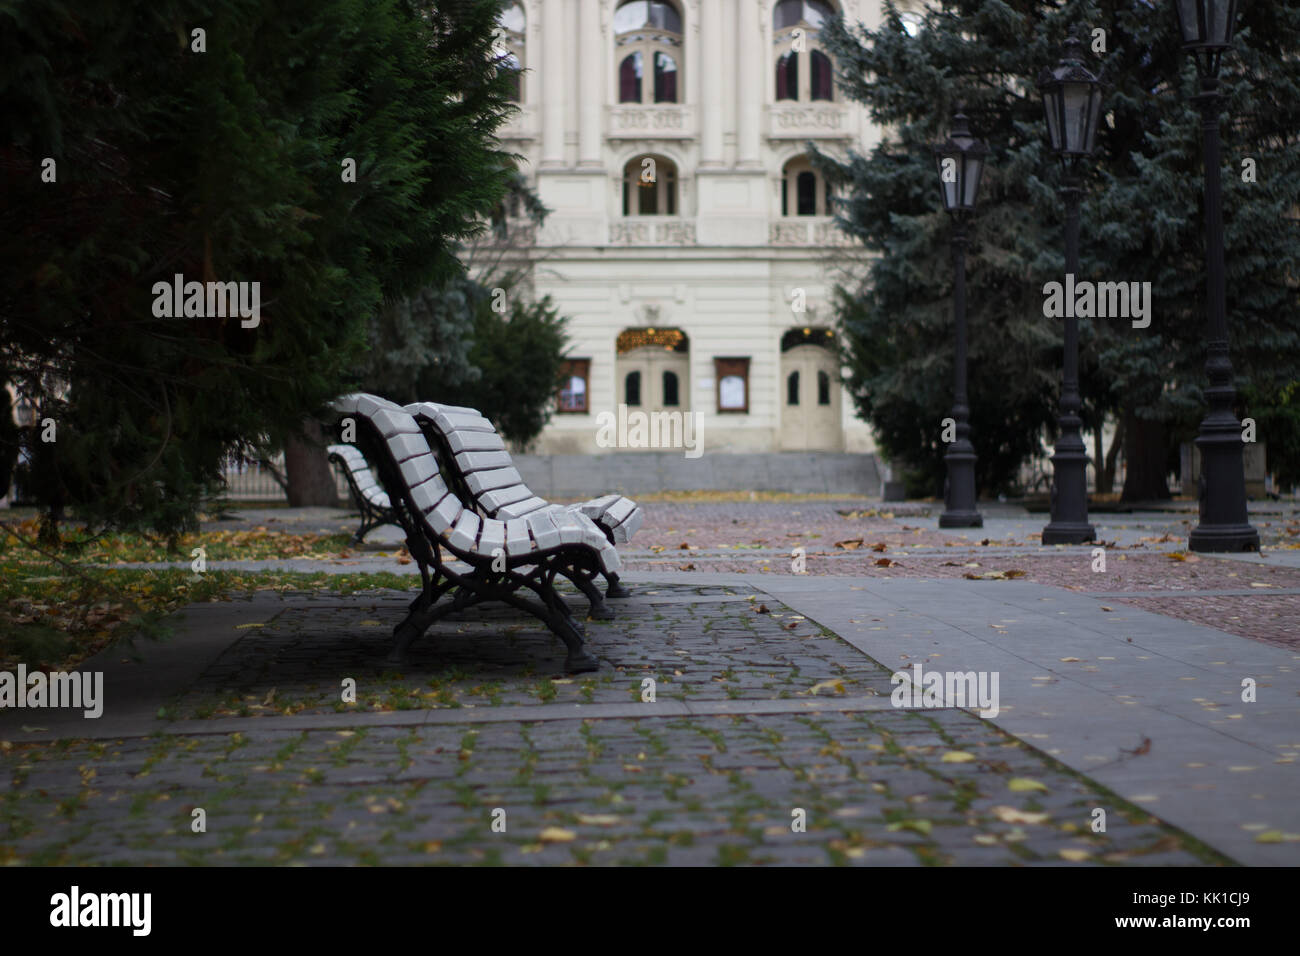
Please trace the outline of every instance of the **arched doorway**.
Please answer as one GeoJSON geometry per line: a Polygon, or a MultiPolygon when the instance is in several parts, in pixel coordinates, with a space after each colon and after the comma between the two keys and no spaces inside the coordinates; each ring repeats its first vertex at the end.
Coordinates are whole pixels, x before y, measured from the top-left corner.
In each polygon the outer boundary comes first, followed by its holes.
{"type": "Polygon", "coordinates": [[[802,451],[838,451],[843,449],[843,431],[841,425],[841,391],[839,379],[839,363],[832,330],[823,328],[790,329],[782,338],[780,393],[781,418],[780,443],[781,450],[802,451]]]}
{"type": "Polygon", "coordinates": [[[628,405],[628,412],[690,411],[689,364],[689,339],[680,329],[651,327],[624,330],[617,338],[616,403],[628,405]]]}

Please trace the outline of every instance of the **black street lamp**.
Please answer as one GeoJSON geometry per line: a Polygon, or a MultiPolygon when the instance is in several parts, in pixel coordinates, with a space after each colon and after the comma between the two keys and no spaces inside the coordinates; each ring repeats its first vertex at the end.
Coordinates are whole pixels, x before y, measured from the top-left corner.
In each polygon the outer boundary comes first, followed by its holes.
{"type": "Polygon", "coordinates": [[[955,424],[955,441],[951,442],[946,453],[945,510],[939,519],[939,527],[983,527],[982,517],[976,508],[975,469],[976,455],[970,439],[969,410],[967,395],[967,331],[965,297],[965,258],[967,242],[966,220],[974,209],[983,167],[988,148],[970,133],[967,117],[959,110],[953,120],[952,131],[946,141],[933,147],[939,168],[941,189],[944,205],[953,218],[952,246],[954,265],[955,364],[953,417],[955,424]]]}
{"type": "MultiPolygon", "coordinates": [[[[1062,60],[1054,70],[1044,70],[1039,78],[1050,144],[1062,163],[1063,174],[1061,194],[1065,204],[1066,275],[1077,275],[1079,264],[1080,202],[1080,165],[1093,154],[1101,100],[1101,81],[1084,66],[1079,54],[1080,42],[1074,29],[1065,43],[1062,60]]],[[[1087,468],[1089,459],[1080,432],[1081,427],[1078,364],[1078,320],[1069,308],[1065,317],[1063,385],[1058,419],[1059,433],[1052,459],[1054,470],[1051,491],[1051,520],[1041,534],[1042,545],[1075,544],[1096,540],[1096,531],[1088,521],[1087,468]]]]}
{"type": "Polygon", "coordinates": [[[1221,56],[1231,47],[1236,15],[1236,0],[1175,0],[1184,50],[1193,56],[1200,79],[1200,92],[1194,99],[1201,111],[1204,154],[1206,249],[1209,337],[1206,370],[1210,385],[1206,390],[1209,407],[1196,440],[1202,462],[1199,483],[1199,524],[1190,534],[1189,548],[1194,551],[1229,552],[1259,550],[1259,533],[1249,524],[1246,500],[1241,425],[1234,412],[1235,394],[1229,351],[1225,293],[1219,119],[1223,98],[1217,87],[1221,56]]]}

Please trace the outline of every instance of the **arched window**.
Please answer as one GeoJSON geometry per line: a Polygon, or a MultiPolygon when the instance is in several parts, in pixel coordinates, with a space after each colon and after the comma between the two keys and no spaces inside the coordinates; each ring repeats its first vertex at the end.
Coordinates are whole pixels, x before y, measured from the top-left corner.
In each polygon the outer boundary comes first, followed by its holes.
{"type": "Polygon", "coordinates": [[[619,74],[619,103],[676,103],[681,101],[681,71],[684,36],[681,15],[676,5],[668,0],[626,0],[615,10],[613,26],[619,74]],[[647,63],[653,68],[652,83],[640,82],[647,63]]]}
{"type": "Polygon", "coordinates": [[[680,405],[679,396],[679,384],[678,375],[672,371],[665,371],[662,376],[663,396],[663,405],[666,407],[674,407],[680,405]]]}
{"type": "Polygon", "coordinates": [[[793,52],[788,52],[778,58],[776,68],[776,97],[777,101],[798,99],[798,55],[793,52]]]}
{"type": "Polygon", "coordinates": [[[630,407],[641,406],[641,375],[639,371],[634,371],[627,374],[625,378],[625,404],[630,407]]]}
{"type": "Polygon", "coordinates": [[[500,69],[510,71],[512,84],[510,98],[513,102],[522,103],[524,96],[523,71],[525,63],[526,21],[522,6],[518,3],[512,3],[503,10],[498,22],[497,44],[495,52],[500,69]]]}
{"type": "Polygon", "coordinates": [[[775,99],[807,102],[833,100],[833,63],[820,44],[819,33],[823,25],[837,14],[829,0],[781,0],[775,6],[773,15],[776,62],[776,80],[775,99]]]}
{"type": "Polygon", "coordinates": [[[811,99],[815,101],[819,100],[828,101],[832,100],[832,73],[831,62],[828,56],[820,50],[811,50],[810,55],[810,91],[811,99]]]}
{"type": "Polygon", "coordinates": [[[787,392],[787,405],[794,406],[799,405],[799,373],[797,370],[792,372],[788,375],[786,384],[787,392]]]}
{"type": "Polygon", "coordinates": [[[623,215],[628,216],[661,215],[677,216],[677,174],[675,166],[670,160],[659,156],[639,156],[629,161],[624,168],[623,185],[623,215]]]}
{"type": "Polygon", "coordinates": [[[832,211],[830,185],[813,167],[806,157],[800,156],[789,161],[783,170],[782,183],[782,216],[829,216],[832,211]]]}
{"type": "Polygon", "coordinates": [[[818,405],[827,406],[831,404],[831,397],[830,378],[827,372],[823,371],[818,371],[818,405]]]}
{"type": "Polygon", "coordinates": [[[642,52],[635,51],[623,58],[619,68],[620,103],[640,103],[642,95],[642,52]]]}
{"type": "Polygon", "coordinates": [[[654,82],[655,86],[655,103],[673,103],[678,102],[677,86],[677,64],[675,59],[667,53],[657,51],[654,58],[655,66],[654,82]]]}

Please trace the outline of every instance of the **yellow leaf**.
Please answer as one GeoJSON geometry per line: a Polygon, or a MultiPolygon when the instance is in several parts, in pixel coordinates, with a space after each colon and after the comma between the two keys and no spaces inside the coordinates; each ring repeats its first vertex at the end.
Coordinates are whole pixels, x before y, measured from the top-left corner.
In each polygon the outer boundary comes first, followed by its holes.
{"type": "Polygon", "coordinates": [[[558,827],[549,827],[540,832],[539,839],[544,842],[570,842],[576,839],[576,834],[572,831],[558,827]]]}
{"type": "Polygon", "coordinates": [[[1267,844],[1283,842],[1284,838],[1283,832],[1279,830],[1269,830],[1256,835],[1255,842],[1267,844]]]}
{"type": "Polygon", "coordinates": [[[1089,851],[1082,849],[1067,848],[1059,851],[1060,856],[1066,860],[1074,862],[1081,862],[1091,858],[1089,851]]]}
{"type": "Polygon", "coordinates": [[[838,694],[845,694],[845,689],[841,678],[834,678],[814,684],[809,690],[810,694],[816,695],[822,690],[828,690],[838,694]]]}
{"type": "Polygon", "coordinates": [[[1002,822],[1008,823],[1041,824],[1048,820],[1049,814],[1042,812],[1021,811],[1009,806],[999,806],[992,808],[991,812],[1002,822]]]}
{"type": "Polygon", "coordinates": [[[1028,778],[1012,778],[1008,783],[1008,788],[1012,791],[1016,792],[1037,791],[1048,791],[1048,787],[1039,781],[1028,778]]]}
{"type": "Polygon", "coordinates": [[[577,818],[579,822],[586,825],[601,826],[609,826],[616,825],[621,819],[619,816],[610,814],[578,814],[577,818]]]}
{"type": "Polygon", "coordinates": [[[943,755],[940,762],[951,763],[959,763],[972,761],[976,758],[970,753],[959,751],[950,751],[943,755]]]}

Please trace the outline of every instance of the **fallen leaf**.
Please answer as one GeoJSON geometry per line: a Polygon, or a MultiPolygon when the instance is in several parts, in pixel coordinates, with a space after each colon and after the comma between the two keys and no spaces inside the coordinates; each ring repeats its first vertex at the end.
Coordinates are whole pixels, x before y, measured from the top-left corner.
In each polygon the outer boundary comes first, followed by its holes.
{"type": "Polygon", "coordinates": [[[849,539],[842,541],[835,542],[835,547],[845,550],[856,550],[864,545],[864,538],[857,538],[855,539],[849,539]]]}
{"type": "Polygon", "coordinates": [[[544,842],[570,842],[576,839],[577,834],[570,830],[558,827],[547,827],[539,835],[539,839],[544,842]]]}
{"type": "Polygon", "coordinates": [[[838,694],[845,694],[845,689],[841,678],[833,678],[815,684],[809,689],[809,693],[814,695],[818,694],[821,690],[829,690],[838,694]]]}
{"type": "Polygon", "coordinates": [[[943,755],[940,762],[949,763],[960,763],[972,761],[976,758],[972,754],[961,751],[949,751],[943,755]]]}
{"type": "Polygon", "coordinates": [[[1143,755],[1150,752],[1152,743],[1150,737],[1144,737],[1142,741],[1138,747],[1132,750],[1128,750],[1121,748],[1124,752],[1133,755],[1143,755]]]}
{"type": "Polygon", "coordinates": [[[1013,778],[1008,781],[1008,789],[1014,792],[1042,791],[1044,792],[1048,791],[1048,787],[1039,781],[1029,778],[1013,778]]]}
{"type": "Polygon", "coordinates": [[[891,567],[898,566],[898,562],[889,558],[879,558],[873,564],[878,567],[891,567]]]}
{"type": "Polygon", "coordinates": [[[601,826],[610,826],[618,824],[621,819],[619,816],[611,814],[578,814],[577,818],[579,822],[586,825],[601,826]]]}
{"type": "Polygon", "coordinates": [[[887,550],[887,544],[884,542],[878,542],[872,546],[872,551],[877,552],[883,552],[887,550]]]}
{"type": "Polygon", "coordinates": [[[1088,850],[1073,848],[1067,848],[1059,851],[1060,856],[1066,860],[1074,862],[1081,862],[1092,858],[1088,850]]]}
{"type": "Polygon", "coordinates": [[[1022,811],[1009,806],[997,806],[992,808],[991,812],[1002,822],[1008,823],[1041,824],[1049,820],[1049,814],[1042,812],[1036,812],[1022,811]]]}
{"type": "Polygon", "coordinates": [[[755,611],[760,614],[769,614],[771,613],[765,604],[759,604],[755,611]]]}
{"type": "Polygon", "coordinates": [[[692,562],[687,564],[678,566],[678,570],[683,571],[692,571],[696,569],[696,567],[692,562]]]}
{"type": "Polygon", "coordinates": [[[926,835],[930,834],[932,827],[931,821],[923,819],[916,819],[900,821],[891,824],[886,828],[890,832],[898,832],[902,830],[911,830],[926,835]]]}

